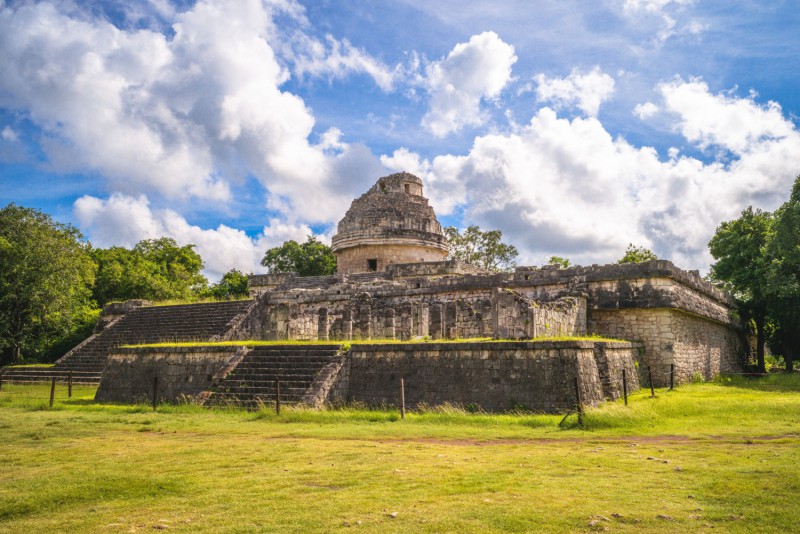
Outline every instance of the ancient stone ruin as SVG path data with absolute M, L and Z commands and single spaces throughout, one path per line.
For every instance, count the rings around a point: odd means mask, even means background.
M 575 378 L 588 405 L 619 396 L 624 368 L 632 390 L 651 372 L 656 386 L 669 383 L 668 370 L 674 369 L 676 383 L 740 369 L 746 346 L 731 297 L 701 279 L 698 272 L 681 270 L 668 261 L 581 267 L 519 267 L 512 272 L 490 273 L 446 259 L 447 247 L 442 228 L 423 194 L 422 180 L 406 172 L 380 178 L 368 192 L 354 200 L 332 240 L 340 272 L 330 276 L 301 277 L 289 272 L 250 276 L 251 301 L 155 307 L 140 302 L 107 307 L 100 330 L 56 363 L 58 372 L 103 373 L 97 399 L 130 401 L 150 395 L 153 375 L 162 377 L 161 396 L 168 401 L 190 394 L 211 403 L 239 402 L 250 405 L 274 400 L 276 379 L 284 381 L 285 399 L 315 405 L 353 400 L 376 404 L 397 404 L 399 378 L 407 383 L 409 404 L 452 402 L 499 410 L 517 407 L 555 411 L 575 405 Z M 245 341 L 250 340 L 324 340 L 328 345 L 278 345 L 270 347 L 142 348 L 117 348 L 123 344 L 163 341 Z M 546 338 L 590 335 L 613 337 L 627 342 L 553 341 Z M 481 342 L 453 343 L 457 338 L 487 338 Z M 343 342 L 353 343 L 349 350 L 339 350 Z M 369 340 L 397 340 L 394 344 Z
M 332 239 L 332 249 L 337 258 L 337 271 L 342 274 L 369 272 L 383 272 L 390 264 L 418 263 L 444 260 L 448 253 L 448 249 L 442 228 L 422 191 L 422 181 L 410 173 L 399 173 L 381 178 L 369 191 L 354 201 L 342 220 L 338 223 L 338 232 Z

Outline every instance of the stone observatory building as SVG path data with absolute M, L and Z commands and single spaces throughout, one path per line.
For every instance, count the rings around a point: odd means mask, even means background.
M 339 225 L 332 244 L 340 266 L 336 275 L 302 277 L 290 272 L 249 276 L 251 300 L 175 306 L 156 306 L 134 301 L 106 306 L 96 332 L 57 362 L 54 372 L 74 372 L 101 379 L 98 400 L 132 400 L 152 394 L 154 377 L 159 377 L 159 394 L 168 400 L 191 394 L 210 402 L 263 403 L 274 399 L 276 379 L 281 381 L 283 400 L 320 404 L 349 401 L 396 405 L 400 378 L 405 379 L 407 404 L 453 402 L 495 410 L 523 407 L 554 412 L 574 406 L 577 387 L 586 405 L 620 396 L 624 375 L 631 390 L 651 375 L 656 386 L 668 384 L 671 370 L 677 383 L 740 369 L 748 347 L 731 297 L 700 278 L 698 271 L 684 271 L 665 260 L 619 265 L 517 267 L 513 272 L 487 272 L 447 259 L 447 246 L 441 226 L 423 194 L 422 180 L 405 172 L 380 178 L 367 192 L 354 201 Z M 120 348 L 124 345 L 162 341 L 223 341 L 231 345 L 163 348 Z M 247 347 L 250 340 L 292 340 L 293 344 Z M 328 344 L 301 345 L 298 339 Z
M 388 265 L 395 264 L 433 262 L 445 260 L 448 250 L 442 228 L 423 193 L 423 184 L 419 178 L 409 173 L 398 173 L 380 178 L 372 188 L 354 201 L 342 220 L 338 223 L 338 233 L 332 237 L 332 249 L 337 259 L 337 272 L 341 274 L 385 271 Z

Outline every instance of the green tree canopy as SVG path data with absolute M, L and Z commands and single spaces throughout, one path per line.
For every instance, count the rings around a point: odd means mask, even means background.
M 477 225 L 471 225 L 462 232 L 452 226 L 443 229 L 448 242 L 449 248 L 448 258 L 493 271 L 512 270 L 515 265 L 515 258 L 519 255 L 515 246 L 502 243 L 502 231 L 496 230 L 482 231 Z
M 140 241 L 132 250 L 119 247 L 92 250 L 92 255 L 98 266 L 97 280 L 93 288 L 93 297 L 101 306 L 110 301 L 134 299 L 162 300 L 171 299 L 190 299 L 203 293 L 207 287 L 207 280 L 201 273 L 203 266 L 202 258 L 194 250 L 194 245 L 179 246 L 171 237 Z
M 767 257 L 770 261 L 768 273 L 767 295 L 769 299 L 770 313 L 778 322 L 777 340 L 786 363 L 786 371 L 793 370 L 793 361 L 800 356 L 800 175 L 795 180 L 788 202 L 784 203 L 775 213 L 774 230 L 767 246 Z
M 546 263 L 549 265 L 556 265 L 563 269 L 567 268 L 571 265 L 571 261 L 567 258 L 562 257 L 558 256 L 551 256 Z
M 268 268 L 271 273 L 288 272 L 296 272 L 302 276 L 330 275 L 336 272 L 336 259 L 330 248 L 310 234 L 304 243 L 300 244 L 293 240 L 286 241 L 280 246 L 267 250 L 260 264 Z
M 644 247 L 636 246 L 630 243 L 623 257 L 617 262 L 618 264 L 635 263 L 645 262 L 647 261 L 656 260 L 659 258 L 652 251 Z
M 249 293 L 248 284 L 248 276 L 236 269 L 233 269 L 224 274 L 221 280 L 211 286 L 209 292 L 213 297 L 220 300 L 247 297 Z
M 47 347 L 70 333 L 77 318 L 85 316 L 89 305 L 90 287 L 94 280 L 95 268 L 81 234 L 75 227 L 56 222 L 48 215 L 36 210 L 11 204 L 0 210 L 0 348 L 5 362 L 17 362 L 22 354 L 36 356 L 46 351 Z
M 751 316 L 755 324 L 757 341 L 757 364 L 761 373 L 766 371 L 764 356 L 765 332 L 768 308 L 768 275 L 770 264 L 766 249 L 771 237 L 774 219 L 770 213 L 748 207 L 738 219 L 722 223 L 709 243 L 709 249 L 716 262 L 712 264 L 710 273 L 712 280 L 724 282 L 727 289 L 731 290 L 740 302 L 740 308 L 746 317 Z

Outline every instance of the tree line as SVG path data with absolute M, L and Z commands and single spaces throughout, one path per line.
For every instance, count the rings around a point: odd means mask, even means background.
M 749 207 L 742 212 L 739 218 L 720 224 L 709 244 L 709 249 L 716 262 L 711 266 L 710 277 L 732 293 L 739 300 L 741 314 L 745 322 L 751 324 L 756 333 L 756 364 L 759 372 L 766 372 L 765 345 L 784 358 L 787 372 L 792 370 L 794 361 L 800 354 L 800 175 L 793 185 L 788 201 L 771 213 Z
M 103 306 L 111 302 L 139 299 L 154 301 L 174 300 L 187 302 L 202 299 L 220 300 L 244 297 L 248 294 L 247 275 L 233 268 L 213 285 L 202 275 L 204 261 L 191 244 L 181 246 L 174 240 L 166 237 L 143 240 L 130 249 L 117 246 L 102 248 L 93 247 L 74 226 L 57 222 L 39 210 L 11 204 L 0 210 L 0 364 L 19 363 L 23 356 L 30 361 L 50 361 L 62 355 L 91 334 Z M 470 226 L 462 231 L 452 226 L 444 229 L 450 248 L 449 258 L 491 271 L 513 270 L 518 252 L 515 246 L 504 243 L 500 230 L 483 231 L 477 226 Z M 305 242 L 287 241 L 266 251 L 261 263 L 270 272 L 295 272 L 302 276 L 329 275 L 336 272 L 336 259 L 330 248 L 312 235 Z M 630 256 L 643 251 L 635 248 L 629 248 L 626 261 L 639 261 Z M 550 260 L 566 268 L 570 260 L 555 257 Z
M 20 362 L 22 356 L 35 361 L 49 361 L 63 354 L 91 333 L 102 307 L 109 302 L 136 299 L 160 301 L 167 300 L 229 299 L 247 296 L 247 275 L 235 269 L 227 272 L 219 282 L 210 285 L 201 272 L 205 263 L 192 245 L 179 246 L 173 239 L 165 237 L 140 241 L 131 249 L 113 247 L 105 249 L 93 247 L 74 226 L 60 223 L 38 210 L 11 204 L 0 210 L 0 352 L 2 363 Z
M 213 285 L 202 275 L 203 261 L 192 245 L 179 246 L 171 237 L 139 241 L 131 250 L 123 247 L 94 248 L 73 225 L 59 223 L 41 211 L 11 204 L 0 210 L 0 364 L 18 362 L 22 355 L 33 361 L 52 361 L 90 334 L 104 304 L 132 299 L 189 301 L 201 299 L 228 299 L 248 296 L 247 275 L 233 268 Z M 788 201 L 772 214 L 748 207 L 738 219 L 720 224 L 708 247 L 715 260 L 708 278 L 736 296 L 743 319 L 757 334 L 757 369 L 765 371 L 765 345 L 784 357 L 789 371 L 800 350 L 800 175 L 795 182 Z M 482 231 L 477 225 L 461 230 L 451 226 L 444 229 L 450 248 L 449 258 L 493 271 L 513 270 L 518 252 L 515 246 L 504 243 L 500 230 Z M 302 276 L 329 275 L 336 272 L 336 260 L 330 248 L 311 235 L 302 243 L 291 240 L 266 251 L 261 263 L 270 272 L 296 272 Z M 658 259 L 651 250 L 631 244 L 618 263 L 633 263 Z M 553 255 L 547 262 L 562 269 L 571 266 L 570 259 Z

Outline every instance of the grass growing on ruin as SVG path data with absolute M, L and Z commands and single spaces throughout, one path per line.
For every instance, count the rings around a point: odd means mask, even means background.
M 279 417 L 273 411 L 209 410 L 190 405 L 160 406 L 154 414 L 149 406 L 95 405 L 91 388 L 76 388 L 70 400 L 59 390 L 54 410 L 47 407 L 48 386 L 4 386 L 0 398 L 0 532 L 124 532 L 163 529 L 180 532 L 320 532 L 361 530 L 367 532 L 590 532 L 604 528 L 616 532 L 702 532 L 791 532 L 800 529 L 795 501 L 800 485 L 800 377 L 771 376 L 757 381 L 735 378 L 717 383 L 680 386 L 676 391 L 657 390 L 655 399 L 646 391 L 633 395 L 627 408 L 617 401 L 586 412 L 586 430 L 577 427 L 573 415 L 559 428 L 560 416 L 523 413 L 489 415 L 447 406 L 410 413 L 401 421 L 397 411 L 350 407 L 326 412 L 285 408 Z
M 220 299 L 211 297 L 196 297 L 180 299 L 168 299 L 157 301 L 149 301 L 148 306 L 169 306 L 193 304 L 201 304 L 225 302 L 238 301 L 252 300 L 251 296 L 244 296 L 240 297 L 233 297 L 224 299 Z M 107 304 L 117 304 L 125 302 L 121 300 L 113 300 L 106 303 Z
M 252 300 L 252 298 L 248 296 L 238 297 L 223 299 L 219 299 L 211 297 L 204 298 L 176 299 L 170 299 L 152 302 L 151 305 L 156 307 L 163 306 L 169 306 L 193 304 L 201 304 L 225 302 L 240 301 Z
M 590 336 L 563 336 L 541 337 L 523 340 L 517 339 L 495 339 L 490 337 L 443 339 L 417 338 L 409 340 L 383 339 L 354 340 L 350 341 L 296 340 L 238 340 L 205 342 L 201 341 L 172 342 L 126 345 L 122 345 L 123 348 L 157 348 L 180 347 L 231 346 L 255 347 L 260 346 L 307 345 L 311 346 L 322 345 L 340 344 L 344 347 L 355 345 L 396 344 L 404 345 L 417 344 L 452 343 L 507 343 L 553 341 L 627 342 L 626 340 L 592 335 Z

